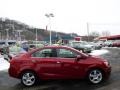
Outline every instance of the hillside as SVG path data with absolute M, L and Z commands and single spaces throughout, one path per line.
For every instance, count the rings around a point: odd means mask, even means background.
M 10 38 L 8 39 L 23 40 L 35 40 L 36 38 L 36 29 L 38 34 L 38 35 L 37 39 L 40 40 L 47 40 L 49 37 L 49 30 L 41 29 L 33 27 L 32 27 L 21 22 L 15 20 L 11 20 L 7 18 L 0 18 L 0 39 L 7 39 L 8 36 Z M 71 34 L 69 34 L 61 32 L 57 32 L 57 35 L 55 31 L 56 30 L 52 31 L 52 37 L 65 37 L 63 36 L 71 37 Z M 72 35 L 74 36 L 78 36 L 78 35 L 73 33 Z

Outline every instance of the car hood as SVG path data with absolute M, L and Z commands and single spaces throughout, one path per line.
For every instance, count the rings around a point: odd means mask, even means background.
M 108 61 L 103 58 L 99 56 L 91 55 L 87 56 L 92 60 L 96 60 L 103 61 Z

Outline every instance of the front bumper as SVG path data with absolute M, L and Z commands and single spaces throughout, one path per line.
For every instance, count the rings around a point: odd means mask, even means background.
M 105 69 L 105 78 L 108 79 L 109 78 L 111 74 L 111 69 L 112 71 L 111 66 L 109 66 L 109 67 Z

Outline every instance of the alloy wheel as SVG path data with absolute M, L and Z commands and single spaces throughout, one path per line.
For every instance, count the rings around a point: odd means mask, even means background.
M 22 76 L 21 80 L 24 85 L 27 86 L 31 86 L 35 84 L 36 80 L 35 74 L 31 72 L 25 72 Z
M 92 70 L 89 74 L 89 80 L 91 83 L 96 84 L 100 83 L 103 79 L 103 75 L 101 71 L 97 69 Z

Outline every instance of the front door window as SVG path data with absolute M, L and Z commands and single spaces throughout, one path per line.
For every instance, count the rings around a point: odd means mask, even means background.
M 76 53 L 66 49 L 58 49 L 57 52 L 58 57 L 65 58 L 76 58 L 77 54 Z

